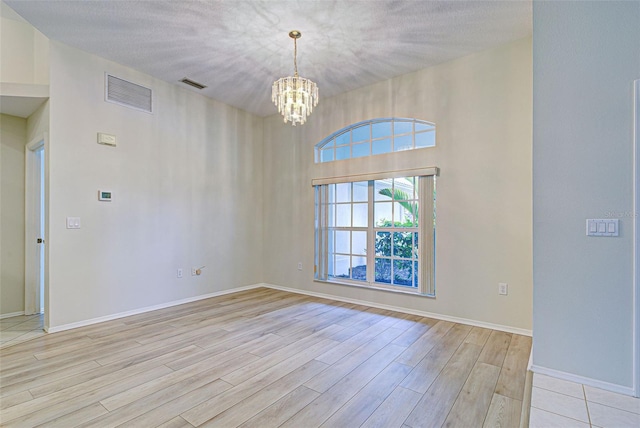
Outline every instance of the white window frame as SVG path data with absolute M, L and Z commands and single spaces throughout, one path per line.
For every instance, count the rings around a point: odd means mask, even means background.
M 312 184 L 315 188 L 316 207 L 315 230 L 315 280 L 325 282 L 388 290 L 434 297 L 435 293 L 435 202 L 434 198 L 435 184 L 435 178 L 439 173 L 439 169 L 435 167 L 376 173 L 313 179 Z M 373 181 L 400 177 L 417 177 L 419 181 L 418 190 L 418 224 L 417 231 L 420 241 L 418 261 L 418 288 L 375 282 L 375 241 L 376 237 L 374 221 L 374 190 Z M 368 192 L 368 226 L 364 228 L 351 226 L 343 229 L 352 231 L 367 230 L 367 277 L 366 281 L 359 281 L 343 278 L 337 279 L 328 275 L 328 262 L 330 254 L 329 241 L 328 185 L 333 184 L 369 181 Z M 393 232 L 416 232 L 415 228 L 405 229 L 397 229 Z

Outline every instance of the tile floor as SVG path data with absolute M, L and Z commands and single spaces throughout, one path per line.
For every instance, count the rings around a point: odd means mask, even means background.
M 640 399 L 635 398 L 539 374 L 534 374 L 529 428 L 568 428 L 579 427 L 588 428 L 592 427 L 609 428 L 635 428 L 640 427 Z
M 0 320 L 0 348 L 4 348 L 45 334 L 43 327 L 43 314 L 36 314 L 34 315 L 25 315 L 1 319 Z

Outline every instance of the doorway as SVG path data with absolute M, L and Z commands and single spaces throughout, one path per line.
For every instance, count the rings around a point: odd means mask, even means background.
M 47 246 L 46 215 L 47 206 L 45 162 L 45 152 L 47 133 L 27 144 L 25 172 L 25 212 L 26 216 L 25 229 L 25 315 L 45 313 L 46 308 L 47 295 L 46 284 L 46 250 Z

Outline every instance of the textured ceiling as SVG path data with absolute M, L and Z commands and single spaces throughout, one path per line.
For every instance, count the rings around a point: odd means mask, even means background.
M 114 1 L 25 1 L 5 0 L 7 4 L 48 37 L 174 83 L 186 77 L 209 86 L 199 93 L 261 116 L 278 113 L 270 99 L 272 82 L 278 78 L 293 74 L 293 41 L 287 36 L 290 30 L 299 29 L 304 36 L 298 41 L 298 67 L 300 75 L 316 82 L 320 89 L 320 99 L 341 93 L 528 36 L 532 30 L 531 1 L 377 1 L 330 1 L 257 1 L 134 0 Z

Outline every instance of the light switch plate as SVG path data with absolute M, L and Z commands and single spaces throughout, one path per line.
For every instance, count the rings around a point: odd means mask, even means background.
M 67 229 L 79 229 L 81 228 L 81 224 L 80 217 L 67 217 L 66 222 Z
M 591 236 L 612 237 L 619 236 L 619 219 L 586 219 L 586 235 Z

